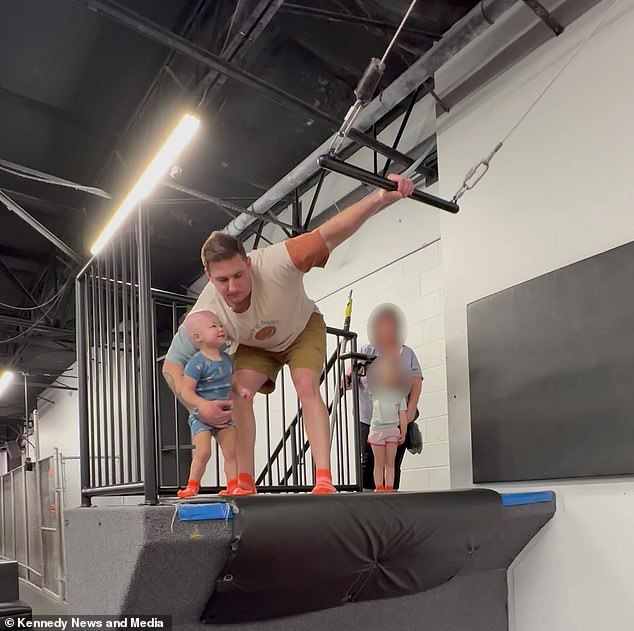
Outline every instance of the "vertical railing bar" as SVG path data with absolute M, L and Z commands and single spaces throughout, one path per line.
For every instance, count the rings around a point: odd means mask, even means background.
M 358 378 L 358 365 L 356 361 L 352 361 L 352 371 L 351 375 L 352 393 L 353 415 L 353 429 L 354 439 L 355 467 L 356 483 L 358 490 L 362 490 L 363 484 L 361 470 L 361 447 L 359 443 L 360 438 L 359 433 L 359 401 Z M 351 341 L 351 349 L 352 353 L 357 353 L 357 338 L 355 334 Z
M 105 426 L 107 434 L 106 440 L 105 463 L 108 479 L 107 484 L 116 484 L 116 464 L 114 456 L 114 447 L 115 443 L 114 438 L 115 421 L 114 414 L 114 395 L 112 349 L 112 312 L 111 289 L 111 269 L 110 252 L 104 254 L 105 264 L 105 291 L 106 335 L 105 339 L 106 351 L 106 389 L 108 405 Z
M 343 479 L 344 461 L 343 430 L 343 423 L 341 399 L 342 393 L 341 364 L 341 350 L 342 346 L 340 337 L 338 335 L 337 340 L 337 353 L 335 365 L 336 367 L 336 382 L 338 403 L 337 404 L 337 430 L 339 438 L 338 443 L 338 460 L 339 480 L 342 481 Z
M 13 559 L 17 561 L 17 548 L 16 525 L 15 495 L 15 489 L 14 470 L 11 470 L 10 474 L 11 478 L 11 493 L 12 515 L 12 524 L 13 546 Z
M 215 464 L 216 482 L 215 486 L 220 487 L 221 478 L 220 467 L 220 452 L 218 442 L 214 440 L 215 448 Z
M 350 484 L 350 423 L 348 409 L 348 394 L 346 388 L 345 373 L 346 375 L 345 366 L 345 362 L 342 362 L 340 369 L 341 373 L 344 377 L 342 399 L 343 397 L 343 418 L 345 422 L 344 430 L 345 442 L 346 484 Z
M 138 262 L 139 284 L 139 331 L 140 353 L 140 409 L 143 426 L 143 478 L 146 504 L 153 505 L 158 502 L 156 460 L 156 443 L 154 405 L 152 388 L 154 372 L 154 352 L 153 333 L 151 329 L 153 318 L 151 299 L 151 270 L 150 263 L 149 222 L 147 212 L 140 203 L 138 214 Z
M 139 385 L 138 355 L 139 353 L 137 316 L 138 302 L 137 303 L 138 263 L 136 255 L 135 257 L 136 241 L 136 232 L 132 230 L 130 236 L 130 256 L 131 282 L 130 286 L 131 294 L 131 359 L 132 366 L 131 387 L 130 393 L 133 399 L 133 410 L 134 446 L 131 446 L 131 455 L 133 448 L 136 453 L 135 463 L 136 467 L 135 482 L 142 482 L 140 444 L 141 439 L 140 428 L 140 420 L 138 399 Z
M 5 549 L 6 541 L 5 515 L 5 507 L 4 486 L 4 482 L 5 476 L 0 476 L 0 506 L 2 514 L 1 524 L 2 528 L 1 532 L 2 538 L 2 557 L 6 557 L 6 553 Z
M 157 487 L 160 487 L 162 458 L 163 454 L 162 449 L 163 443 L 160 422 L 160 417 L 161 413 L 158 398 L 158 380 L 157 341 L 156 326 L 157 318 L 156 313 L 158 306 L 152 297 L 150 302 L 151 325 L 150 329 L 152 356 L 152 378 L 154 441 L 154 452 L 156 460 L 156 465 Z M 147 258 L 151 261 L 149 254 Z
M 99 380 L 98 387 L 101 393 L 100 399 L 99 416 L 97 420 L 97 455 L 98 487 L 104 485 L 104 480 L 107 485 L 107 479 L 104 475 L 103 469 L 105 460 L 102 457 L 102 429 L 105 440 L 106 410 L 105 372 L 104 343 L 103 327 L 104 319 L 103 306 L 102 269 L 101 258 L 97 260 L 98 301 L 98 316 L 99 368 Z
M 22 474 L 23 498 L 24 533 L 25 546 L 26 576 L 28 581 L 31 577 L 30 566 L 31 568 L 30 559 L 29 541 L 28 520 L 28 513 L 29 515 L 28 506 L 27 495 L 26 466 L 21 466 Z
M 126 474 L 124 479 L 127 484 L 132 482 L 131 432 L 131 420 L 130 397 L 131 383 L 129 367 L 130 361 L 128 344 L 129 324 L 128 319 L 129 315 L 128 302 L 129 291 L 128 284 L 128 262 L 127 251 L 129 243 L 129 235 L 127 235 L 121 246 L 120 252 L 121 258 L 121 272 L 122 282 L 121 286 L 122 308 L 123 348 L 123 383 L 122 387 L 125 388 L 125 398 L 126 438 L 125 459 L 122 452 L 121 457 L 125 462 Z
M 180 442 L 178 401 L 175 395 L 173 398 L 174 406 L 173 410 L 174 414 L 175 447 L 176 451 L 175 459 L 176 461 L 176 486 L 180 488 L 181 484 L 180 473 L 180 453 L 181 447 Z M 178 319 L 177 314 L 176 305 L 173 301 L 172 306 L 172 338 L 177 333 L 178 327 Z
M 266 450 L 267 458 L 268 480 L 269 485 L 273 486 L 272 474 L 271 459 L 271 452 L 270 429 L 270 406 L 269 395 L 266 395 L 265 399 L 266 413 Z
M 285 479 L 287 475 L 288 467 L 286 448 L 286 428 L 285 383 L 285 371 L 283 367 L 280 374 L 281 376 L 281 395 L 282 405 L 281 409 L 282 423 L 282 434 L 283 456 L 283 465 L 284 479 L 280 479 L 281 484 L 285 483 Z
M 121 325 L 119 307 L 119 290 L 120 280 L 118 272 L 118 255 L 121 249 L 121 245 L 118 241 L 112 252 L 112 263 L 114 310 L 115 374 L 116 393 L 117 391 L 116 405 L 118 420 L 118 425 L 119 483 L 124 484 L 123 424 L 122 397 L 121 395 L 123 388 L 121 381 L 121 352 L 120 335 Z
M 98 305 L 94 263 L 90 268 L 90 275 L 91 311 L 88 326 L 92 332 L 90 342 L 90 367 L 92 398 L 92 406 L 89 416 L 90 444 L 88 452 L 91 474 L 87 489 L 96 485 L 99 462 L 95 457 L 98 441 L 97 435 L 100 413 L 100 368 L 98 352 L 99 347 L 97 329 L 98 312 L 97 305 Z M 82 379 L 80 370 L 78 368 L 78 378 Z M 78 303 L 78 312 L 82 307 Z

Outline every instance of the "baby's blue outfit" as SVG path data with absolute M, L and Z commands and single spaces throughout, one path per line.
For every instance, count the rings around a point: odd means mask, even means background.
M 233 362 L 230 356 L 224 351 L 220 352 L 221 360 L 211 360 L 199 351 L 185 365 L 184 375 L 196 380 L 197 384 L 195 388 L 196 393 L 202 398 L 210 401 L 231 399 L 231 392 L 233 369 Z M 192 438 L 201 431 L 207 431 L 214 435 L 222 428 L 214 428 L 201 421 L 196 412 L 192 412 L 187 420 L 191 430 Z

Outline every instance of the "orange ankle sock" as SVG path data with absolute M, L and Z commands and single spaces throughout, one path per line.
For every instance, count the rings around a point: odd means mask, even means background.
M 393 491 L 393 486 L 390 486 L 386 485 L 384 489 L 387 492 Z
M 253 476 L 249 474 L 243 473 L 239 473 L 237 482 L 239 487 L 245 490 L 251 491 L 251 490 L 255 491 L 255 481 Z
M 382 485 L 376 485 L 375 490 L 377 492 L 381 492 L 385 490 L 385 487 Z
M 179 498 L 184 498 L 193 497 L 198 494 L 200 487 L 200 483 L 201 482 L 189 479 L 186 488 L 181 490 L 176 491 Z
M 328 482 L 332 483 L 332 477 L 330 469 L 326 468 L 317 468 L 315 478 L 317 482 Z
M 326 468 L 317 468 L 315 476 L 315 485 L 311 493 L 314 494 L 331 494 L 336 493 L 336 490 L 332 483 L 332 477 L 330 469 Z
M 238 482 L 237 478 L 227 480 L 227 485 L 225 489 L 221 490 L 219 493 L 220 496 L 226 496 L 233 495 L 238 487 L 239 488 Z

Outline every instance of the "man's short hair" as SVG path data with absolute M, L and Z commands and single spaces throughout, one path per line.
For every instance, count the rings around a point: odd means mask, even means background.
M 205 269 L 212 263 L 229 260 L 239 254 L 244 260 L 247 256 L 242 242 L 237 238 L 222 231 L 213 231 L 202 246 L 201 255 L 202 262 Z

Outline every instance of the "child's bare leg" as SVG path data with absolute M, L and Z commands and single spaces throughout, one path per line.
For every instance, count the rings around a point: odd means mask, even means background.
M 238 485 L 238 471 L 236 445 L 236 427 L 228 427 L 217 432 L 215 437 L 223 456 L 225 474 L 227 483 L 227 487 L 226 491 L 220 491 L 223 495 L 232 493 Z
M 190 479 L 200 482 L 205 471 L 208 462 L 211 456 L 211 434 L 207 431 L 199 431 L 193 438 L 193 442 L 194 448 L 190 470 Z
M 199 431 L 194 436 L 192 440 L 194 447 L 188 483 L 186 488 L 177 492 L 178 497 L 182 498 L 193 497 L 198 493 L 200 487 L 200 483 L 211 455 L 211 435 L 209 431 Z
M 384 489 L 384 476 L 385 458 L 386 450 L 385 446 L 371 444 L 374 458 L 374 467 L 373 471 L 374 477 L 375 487 L 378 492 Z
M 395 470 L 395 461 L 398 445 L 395 443 L 387 443 L 385 449 L 385 490 L 393 490 Z

